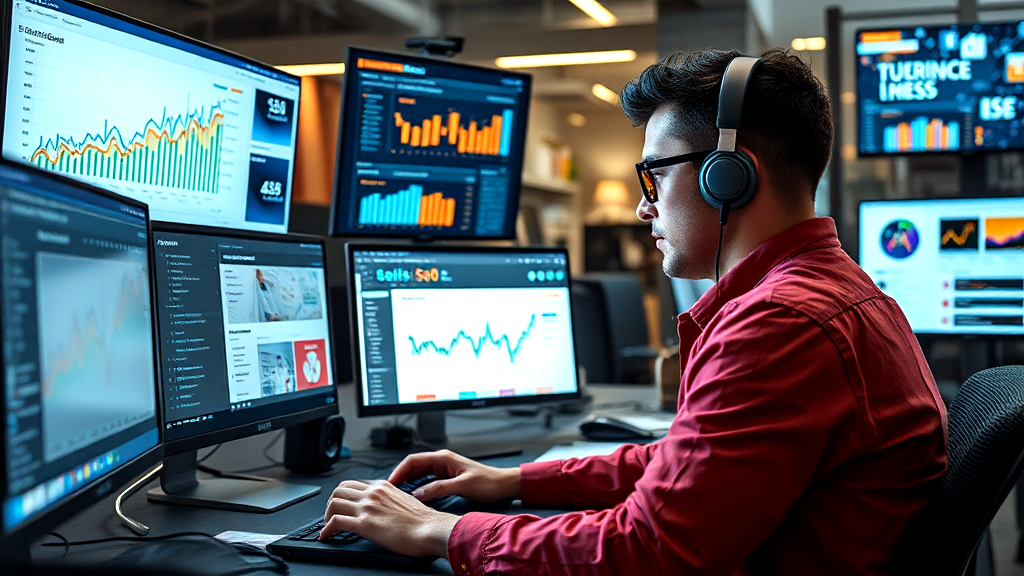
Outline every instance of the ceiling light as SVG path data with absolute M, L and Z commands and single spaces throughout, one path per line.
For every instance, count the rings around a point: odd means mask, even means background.
M 603 85 L 599 83 L 593 85 L 592 90 L 593 95 L 614 106 L 618 106 L 619 102 L 619 97 L 617 93 Z
M 616 50 L 612 51 L 588 52 L 511 56 L 500 57 L 495 60 L 495 64 L 501 68 L 526 68 L 552 66 L 630 62 L 635 60 L 637 56 L 636 52 L 632 50 Z
M 852 104 L 856 103 L 856 96 L 854 92 L 850 91 L 845 91 L 841 93 L 840 100 L 842 104 Z
M 595 0 L 569 0 L 578 8 L 601 25 L 605 27 L 612 26 L 617 23 L 617 18 L 601 4 Z
M 570 125 L 577 128 L 585 126 L 587 119 L 585 116 L 579 113 L 574 112 L 567 115 L 566 122 Z
M 809 38 L 794 38 L 790 46 L 795 50 L 800 51 L 817 51 L 824 50 L 826 45 L 825 37 L 811 37 Z
M 345 70 L 345 63 L 321 63 L 319 64 L 310 64 L 292 65 L 276 66 L 277 69 L 299 76 L 314 76 L 337 75 L 344 74 Z

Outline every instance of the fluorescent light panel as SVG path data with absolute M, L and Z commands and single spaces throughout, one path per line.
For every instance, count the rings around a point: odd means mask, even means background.
M 619 101 L 619 97 L 617 93 L 600 83 L 595 83 L 592 88 L 592 93 L 597 97 L 614 106 L 618 106 Z
M 276 66 L 277 69 L 299 76 L 313 76 L 336 75 L 344 74 L 345 70 L 345 63 L 321 63 L 319 64 L 310 64 L 292 65 Z
M 825 37 L 811 37 L 809 38 L 794 38 L 790 46 L 795 50 L 800 51 L 817 51 L 824 50 L 826 45 Z
M 596 21 L 602 26 L 607 27 L 617 24 L 617 18 L 601 4 L 595 0 L 570 0 L 574 5 L 590 17 Z
M 638 55 L 632 50 L 615 50 L 611 51 L 566 53 L 498 57 L 494 63 L 501 68 L 527 68 L 538 67 L 629 62 L 634 61 Z

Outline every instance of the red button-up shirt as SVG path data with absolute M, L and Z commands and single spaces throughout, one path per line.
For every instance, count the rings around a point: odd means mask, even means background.
M 908 519 L 927 502 L 946 468 L 945 411 L 928 366 L 904 316 L 841 249 L 831 219 L 813 219 L 786 229 L 751 253 L 679 319 L 681 383 L 677 414 L 667 436 L 655 444 L 625 446 L 609 456 L 522 465 L 523 504 L 588 510 L 546 518 L 470 513 L 459 519 L 448 541 L 449 560 L 456 574 L 592 574 L 652 576 L 656 574 L 783 575 L 892 574 L 896 543 Z

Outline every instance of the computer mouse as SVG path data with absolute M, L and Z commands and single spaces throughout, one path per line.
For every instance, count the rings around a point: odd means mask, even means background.
M 586 439 L 605 441 L 632 440 L 649 440 L 655 438 L 654 433 L 635 426 L 624 421 L 609 417 L 599 416 L 594 416 L 580 424 L 580 432 Z

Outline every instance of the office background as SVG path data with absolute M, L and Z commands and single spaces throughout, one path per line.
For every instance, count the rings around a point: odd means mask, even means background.
M 635 275 L 642 292 L 646 337 L 628 344 L 657 350 L 671 343 L 671 318 L 685 299 L 665 286 L 658 253 L 633 212 L 639 197 L 632 164 L 641 157 L 643 131 L 631 126 L 617 107 L 617 93 L 626 82 L 668 52 L 712 46 L 752 53 L 766 46 L 791 46 L 832 90 L 839 122 L 835 156 L 818 189 L 817 212 L 836 218 L 845 248 L 858 258 L 858 204 L 870 200 L 1011 196 L 1024 195 L 1024 155 L 1020 152 L 998 152 L 968 161 L 957 155 L 858 157 L 854 33 L 859 27 L 941 25 L 962 21 L 1024 20 L 1024 3 L 963 1 L 905 0 L 895 12 L 892 3 L 881 0 L 607 0 L 602 3 L 615 19 L 602 22 L 566 0 L 160 0 L 99 0 L 97 4 L 274 65 L 288 66 L 303 78 L 290 230 L 325 235 L 334 182 L 345 50 L 349 45 L 403 52 L 408 37 L 450 35 L 465 37 L 465 48 L 456 61 L 492 66 L 502 56 L 618 50 L 633 52 L 623 62 L 530 68 L 534 83 L 529 119 L 517 235 L 518 241 L 568 247 L 573 274 L 600 282 L 602 273 L 626 272 Z M 977 340 L 925 335 L 921 341 L 943 392 L 950 397 L 969 374 L 988 366 L 1024 363 L 1024 344 L 1020 337 Z M 1024 565 L 1015 564 L 1018 534 L 1010 495 L 993 526 L 998 574 L 1024 574 Z M 338 239 L 328 239 L 332 290 L 345 288 L 343 256 Z M 984 186 L 966 186 L 980 172 Z M 338 337 L 336 347 L 348 347 L 347 337 Z

